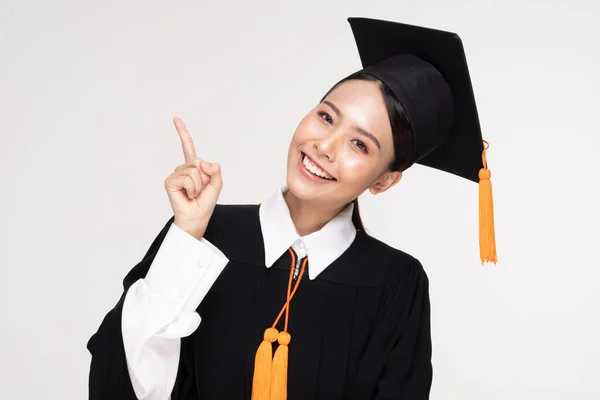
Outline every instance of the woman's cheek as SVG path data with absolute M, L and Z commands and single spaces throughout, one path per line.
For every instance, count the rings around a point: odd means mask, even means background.
M 369 165 L 371 164 L 365 160 L 359 160 L 355 155 L 349 156 L 345 159 L 348 160 L 345 164 L 344 169 L 345 175 L 350 179 L 357 184 L 364 185 L 368 183 L 371 178 L 371 171 L 373 171 L 373 165 Z

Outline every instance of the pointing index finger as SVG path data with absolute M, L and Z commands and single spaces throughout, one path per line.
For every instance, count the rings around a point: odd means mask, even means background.
M 197 158 L 192 138 L 185 125 L 181 119 L 176 116 L 173 121 L 177 131 L 180 137 L 186 163 L 194 160 Z

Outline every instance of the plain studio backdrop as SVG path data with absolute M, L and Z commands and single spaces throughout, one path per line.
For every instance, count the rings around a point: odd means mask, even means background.
M 184 159 L 172 118 L 179 115 L 192 133 L 199 157 L 222 164 L 224 184 L 220 203 L 260 203 L 285 181 L 288 143 L 299 121 L 336 81 L 361 67 L 347 17 L 360 16 L 397 21 L 457 32 L 464 42 L 485 138 L 492 144 L 488 156 L 494 187 L 499 264 L 479 265 L 477 184 L 419 166 L 412 167 L 398 186 L 378 197 L 366 192 L 359 200 L 368 233 L 421 259 L 430 279 L 434 376 L 431 399 L 600 399 L 600 328 L 599 193 L 596 163 L 599 146 L 600 3 L 594 0 L 546 1 L 303 1 L 297 2 L 195 1 L 163 2 L 5 1 L 0 2 L 0 301 L 0 390 L 4 399 L 86 399 L 90 357 L 85 344 L 122 293 L 121 279 L 140 259 L 172 213 L 162 182 Z

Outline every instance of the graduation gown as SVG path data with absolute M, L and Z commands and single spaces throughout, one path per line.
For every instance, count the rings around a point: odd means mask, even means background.
M 312 281 L 304 274 L 290 308 L 289 331 L 292 338 L 289 348 L 288 399 L 409 399 L 428 399 L 432 378 L 429 299 L 427 277 L 420 263 L 411 256 L 359 231 L 350 247 Z M 197 308 L 203 322 L 193 334 L 181 339 L 181 355 L 172 400 L 250 399 L 255 355 L 266 328 L 271 326 L 285 301 L 292 255 L 286 251 L 271 268 L 266 268 L 258 205 L 225 205 L 217 204 L 204 236 L 227 256 L 229 262 Z M 157 236 L 144 257 L 124 278 L 124 292 L 116 306 L 108 312 L 87 346 L 92 356 L 89 378 L 89 399 L 136 399 L 128 374 L 121 330 L 121 313 L 125 293 L 134 282 L 145 276 L 174 218 L 172 217 Z

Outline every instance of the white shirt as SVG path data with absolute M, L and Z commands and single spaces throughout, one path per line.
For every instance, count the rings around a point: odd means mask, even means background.
M 169 400 L 176 378 L 180 354 L 181 338 L 191 335 L 199 326 L 201 319 L 196 309 L 229 261 L 220 250 L 204 238 L 198 240 L 172 223 L 145 277 L 132 284 L 125 297 L 122 312 L 122 333 L 129 374 L 137 399 L 158 400 Z M 302 258 L 310 254 L 309 278 L 314 279 L 351 246 L 356 234 L 356 229 L 352 222 L 353 204 L 350 204 L 321 229 L 308 235 L 300 236 L 297 232 L 282 194 L 288 189 L 284 184 L 259 207 L 259 217 L 265 249 L 265 265 L 270 268 L 290 246 Z

